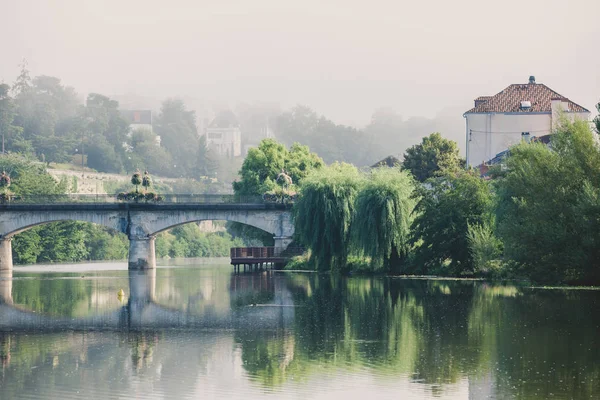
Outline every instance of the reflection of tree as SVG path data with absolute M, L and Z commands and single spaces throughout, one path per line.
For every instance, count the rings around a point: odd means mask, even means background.
M 14 281 L 13 294 L 13 299 L 14 303 L 19 304 L 33 311 L 52 315 L 69 316 L 73 316 L 79 301 L 88 300 L 91 294 L 91 286 L 81 279 L 77 280 L 63 279 L 49 279 L 55 276 L 52 274 L 39 274 L 37 279 L 30 281 Z
M 83 317 L 103 311 L 114 310 L 120 306 L 117 296 L 118 289 L 126 287 L 127 283 L 116 279 L 107 280 L 97 279 L 82 279 L 81 274 L 67 274 L 67 279 L 54 279 L 58 275 L 51 273 L 46 274 L 35 274 L 36 279 L 14 280 L 12 289 L 13 301 L 19 308 L 29 310 L 39 314 L 61 317 Z
M 268 334 L 257 332 L 240 332 L 235 337 L 242 347 L 244 367 L 252 377 L 269 386 L 280 384 L 290 378 L 301 379 L 323 368 L 351 368 L 364 365 L 383 371 L 382 375 L 398 374 L 409 375 L 422 382 L 432 384 L 454 382 L 466 372 L 472 369 L 472 357 L 468 352 L 467 318 L 473 284 L 445 283 L 366 278 L 345 279 L 329 275 L 291 275 L 287 281 L 294 298 L 295 316 L 293 342 L 288 333 Z
M 524 290 L 523 295 L 496 297 L 495 309 L 489 314 L 499 321 L 496 326 L 496 342 L 493 348 L 497 362 L 497 387 L 500 392 L 512 393 L 515 398 L 595 398 L 600 392 L 600 329 L 597 306 L 598 296 L 597 291 L 577 290 Z
M 293 331 L 276 331 L 238 330 L 235 335 L 236 342 L 241 346 L 243 365 L 251 378 L 266 386 L 278 386 L 292 379 L 298 381 L 331 369 L 352 370 L 364 365 L 375 371 L 374 376 L 407 376 L 424 385 L 435 395 L 443 393 L 447 384 L 469 377 L 471 390 L 483 389 L 483 393 L 497 393 L 519 398 L 546 398 L 552 393 L 588 398 L 600 390 L 600 370 L 596 362 L 600 352 L 597 321 L 593 308 L 595 292 L 589 297 L 583 292 L 569 292 L 564 296 L 541 292 L 523 294 L 521 290 L 511 286 L 491 286 L 468 281 L 446 281 L 358 278 L 345 279 L 328 275 L 290 275 L 285 278 L 293 296 L 295 315 Z

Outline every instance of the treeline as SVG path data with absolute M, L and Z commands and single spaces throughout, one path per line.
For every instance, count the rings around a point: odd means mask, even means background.
M 329 164 L 336 161 L 350 163 L 359 167 L 370 166 L 385 157 L 391 154 L 398 157 L 408 148 L 416 144 L 429 133 L 438 131 L 455 132 L 462 132 L 461 120 L 441 117 L 433 119 L 421 118 L 414 118 L 405 119 L 400 115 L 389 109 L 378 109 L 373 113 L 370 123 L 362 129 L 358 129 L 335 123 L 305 106 L 298 106 L 282 113 L 274 119 L 274 130 L 276 138 L 288 146 L 298 143 L 305 145 L 318 154 Z
M 204 138 L 199 138 L 196 127 L 194 111 L 188 110 L 183 102 L 177 99 L 168 99 L 163 102 L 160 113 L 153 123 L 153 131 L 130 131 L 129 124 L 121 115 L 118 102 L 98 93 L 90 93 L 83 104 L 73 88 L 63 85 L 58 77 L 38 76 L 32 79 L 24 64 L 14 85 L 0 84 L 0 133 L 3 137 L 5 152 L 18 153 L 32 157 L 48 163 L 69 163 L 83 157 L 85 165 L 100 172 L 115 173 L 130 173 L 138 169 L 154 171 L 168 177 L 204 178 L 213 176 L 218 167 L 218 162 L 207 147 Z M 157 146 L 158 134 L 162 143 Z
M 490 180 L 481 178 L 478 171 L 461 169 L 459 163 L 449 163 L 447 152 L 437 151 L 437 167 L 424 174 L 422 168 L 428 164 L 414 162 L 415 157 L 424 158 L 428 145 L 428 139 L 407 153 L 403 165 L 392 169 L 377 169 L 363 174 L 350 165 L 336 164 L 309 175 L 301 184 L 301 195 L 296 207 L 296 227 L 299 240 L 310 248 L 310 263 L 320 270 L 366 269 L 408 274 L 431 274 L 447 276 L 476 276 L 502 278 L 525 278 L 536 282 L 592 284 L 600 284 L 600 148 L 586 121 L 569 122 L 564 121 L 553 136 L 550 147 L 540 143 L 523 143 L 513 147 L 503 166 L 492 170 Z
M 259 193 L 277 186 L 278 171 L 289 169 L 295 179 L 287 190 L 301 192 L 295 206 L 296 241 L 309 249 L 306 260 L 298 260 L 291 267 L 308 267 L 323 271 L 363 270 L 407 274 L 429 274 L 460 277 L 523 278 L 538 282 L 557 282 L 591 284 L 600 284 L 600 148 L 587 122 L 564 120 L 553 136 L 550 147 L 540 143 L 522 143 L 511 148 L 508 157 L 483 179 L 477 170 L 466 169 L 455 144 L 434 133 L 406 151 L 403 162 L 391 168 L 386 167 L 363 171 L 350 164 L 337 163 L 327 166 L 312 161 L 319 158 L 305 148 L 298 164 L 292 164 L 291 151 L 269 139 L 250 152 L 240 172 L 242 179 L 235 187 L 237 193 Z M 303 165 L 302 174 L 294 173 L 292 165 Z
M 4 135 L 4 151 L 31 155 L 47 163 L 82 163 L 99 172 L 116 173 L 132 173 L 137 169 L 150 171 L 161 176 L 200 179 L 217 176 L 221 179 L 235 179 L 227 167 L 232 161 L 222 159 L 207 147 L 205 136 L 199 136 L 196 124 L 196 114 L 179 99 L 167 99 L 162 102 L 160 111 L 153 121 L 153 131 L 130 131 L 128 122 L 121 115 L 118 101 L 99 93 L 91 93 L 83 100 L 72 87 L 64 85 L 59 78 L 45 75 L 31 77 L 25 63 L 13 85 L 0 84 L 0 134 Z M 391 110 L 381 109 L 374 112 L 370 123 L 362 129 L 337 124 L 307 107 L 297 106 L 284 112 L 275 106 L 237 106 L 236 115 L 242 131 L 243 145 L 253 145 L 265 136 L 265 128 L 273 132 L 279 141 L 289 146 L 298 143 L 308 146 L 322 156 L 325 162 L 347 162 L 359 166 L 369 166 L 391 153 L 398 155 L 432 131 L 461 131 L 455 120 L 448 118 L 404 118 Z M 161 143 L 157 145 L 158 135 Z

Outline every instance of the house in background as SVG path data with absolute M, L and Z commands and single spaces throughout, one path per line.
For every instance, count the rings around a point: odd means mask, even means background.
M 238 120 L 231 110 L 219 112 L 206 130 L 206 138 L 208 147 L 221 156 L 231 158 L 241 156 L 241 133 Z
M 577 118 L 588 121 L 591 112 L 542 84 L 536 83 L 535 76 L 530 76 L 528 84 L 512 84 L 494 96 L 482 96 L 475 99 L 474 107 L 463 114 L 466 120 L 466 160 L 468 166 L 477 166 L 487 162 L 506 150 L 511 146 L 525 140 L 529 141 L 533 138 L 551 134 L 561 115 L 571 119 Z
M 129 135 L 138 130 L 146 130 L 153 134 L 152 117 L 152 110 L 120 110 L 121 117 L 129 123 Z M 157 146 L 160 146 L 161 141 L 159 136 L 157 134 L 156 139 L 155 138 Z

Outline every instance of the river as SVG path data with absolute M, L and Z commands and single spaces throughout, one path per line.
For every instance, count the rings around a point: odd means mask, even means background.
M 460 280 L 408 279 L 377 277 L 342 277 L 295 272 L 234 273 L 226 261 L 207 262 L 185 260 L 146 273 L 128 272 L 123 263 L 103 263 L 15 268 L 13 276 L 0 279 L 0 399 L 182 399 L 203 398 L 251 400 L 261 398 L 286 399 L 596 399 L 600 397 L 600 290 L 536 288 Z

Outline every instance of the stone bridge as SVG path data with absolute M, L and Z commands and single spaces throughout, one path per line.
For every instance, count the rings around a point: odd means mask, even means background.
M 276 249 L 281 253 L 291 242 L 294 231 L 290 206 L 282 204 L 256 203 L 249 204 L 223 203 L 115 203 L 4 204 L 0 205 L 0 271 L 12 270 L 12 253 L 11 240 L 14 235 L 41 224 L 68 220 L 89 222 L 105 226 L 119 232 L 126 234 L 129 239 L 129 252 L 128 261 L 129 269 L 151 269 L 156 267 L 154 242 L 156 234 L 181 224 L 206 220 L 219 220 L 232 221 L 256 227 L 273 235 Z

